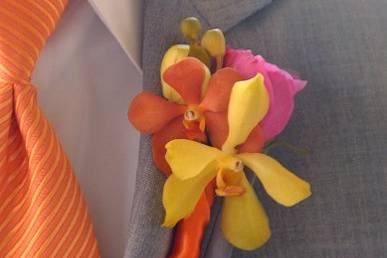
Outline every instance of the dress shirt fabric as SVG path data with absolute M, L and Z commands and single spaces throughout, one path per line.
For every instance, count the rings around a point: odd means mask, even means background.
M 85 0 L 71 0 L 68 5 L 55 31 L 48 41 L 39 58 L 32 80 L 37 86 L 39 102 L 61 141 L 72 164 L 88 205 L 102 257 L 116 258 L 123 257 L 129 225 L 128 220 L 134 188 L 135 172 L 137 165 L 139 134 L 128 124 L 126 112 L 129 101 L 141 88 L 141 75 L 118 41 L 102 21 L 90 4 Z

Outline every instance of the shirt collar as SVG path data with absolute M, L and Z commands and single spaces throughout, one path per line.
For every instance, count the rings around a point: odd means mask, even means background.
M 111 32 L 123 49 L 129 58 L 139 71 L 142 72 L 141 65 L 141 54 L 142 32 L 142 0 L 89 0 L 91 5 L 104 24 Z

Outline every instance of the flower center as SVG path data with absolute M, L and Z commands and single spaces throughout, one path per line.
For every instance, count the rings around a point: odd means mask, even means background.
M 219 161 L 221 165 L 216 177 L 216 185 L 217 187 L 215 191 L 218 196 L 239 196 L 245 192 L 245 188 L 241 184 L 244 174 L 243 170 L 244 166 L 242 161 L 236 158 L 232 157 L 226 157 Z
M 197 141 L 202 142 L 206 142 L 207 138 L 205 134 L 205 119 L 203 114 L 201 110 L 196 106 L 188 106 L 186 112 L 185 110 L 183 124 L 185 128 L 185 133 L 188 139 Z
M 184 114 L 184 119 L 188 121 L 194 121 L 199 119 L 199 115 L 197 111 L 193 109 L 189 108 L 188 108 L 186 112 Z

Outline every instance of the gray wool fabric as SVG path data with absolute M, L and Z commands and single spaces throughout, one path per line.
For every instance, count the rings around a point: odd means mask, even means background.
M 387 0 L 327 0 L 321 1 L 299 0 L 277 0 L 258 12 L 268 1 L 238 1 L 226 0 L 166 1 L 146 0 L 144 10 L 145 20 L 143 46 L 144 89 L 159 93 L 159 67 L 163 52 L 172 44 L 182 41 L 178 32 L 179 21 L 186 16 L 196 16 L 204 20 L 204 27 L 213 26 L 228 30 L 226 36 L 229 45 L 240 48 L 248 48 L 263 56 L 269 61 L 297 73 L 309 82 L 307 88 L 297 96 L 295 112 L 282 137 L 300 146 L 307 147 L 312 151 L 310 155 L 300 156 L 283 147 L 275 149 L 269 153 L 291 170 L 312 184 L 313 197 L 290 209 L 279 205 L 267 196 L 259 182 L 254 183 L 257 193 L 269 216 L 273 235 L 264 247 L 252 252 L 242 251 L 231 247 L 223 238 L 219 229 L 219 213 L 221 202 L 217 201 L 212 212 L 212 224 L 208 227 L 203 247 L 202 258 L 245 258 L 252 257 L 316 258 L 325 257 L 372 258 L 387 257 L 387 224 L 385 220 L 387 210 Z M 152 258 L 165 257 L 171 242 L 171 231 L 159 228 L 164 214 L 160 198 L 164 177 L 153 167 L 148 137 L 142 137 L 136 190 L 126 256 L 132 258 L 148 257 Z

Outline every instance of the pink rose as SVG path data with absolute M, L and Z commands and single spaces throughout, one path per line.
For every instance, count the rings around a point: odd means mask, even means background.
M 224 60 L 224 66 L 234 68 L 246 79 L 254 77 L 257 73 L 261 73 L 264 77 L 264 81 L 270 97 L 270 107 L 268 113 L 260 124 L 264 134 L 265 142 L 273 139 L 283 131 L 287 124 L 290 118 L 294 108 L 294 96 L 305 87 L 307 83 L 306 81 L 300 80 L 290 74 L 286 71 L 273 64 L 266 62 L 262 56 L 256 55 L 256 56 L 249 50 L 228 48 Z

